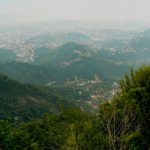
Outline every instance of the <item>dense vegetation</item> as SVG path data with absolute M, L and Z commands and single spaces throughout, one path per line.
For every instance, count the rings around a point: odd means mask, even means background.
M 8 77 L 0 75 L 0 119 L 4 119 L 8 118 L 12 120 L 16 119 L 16 118 L 20 120 L 27 120 L 36 118 L 41 116 L 45 113 L 55 113 L 60 111 L 64 104 L 66 107 L 71 106 L 71 103 L 67 102 L 66 100 L 62 100 L 62 98 L 56 95 L 55 94 L 51 89 L 47 89 L 44 87 L 33 86 L 28 84 L 23 84 L 17 81 L 9 79 Z
M 44 150 L 48 149 L 51 150 L 55 150 L 59 149 L 66 150 L 108 150 L 106 149 L 115 150 L 148 150 L 150 141 L 150 134 L 149 130 L 150 126 L 150 118 L 149 120 L 150 112 L 150 67 L 143 67 L 136 71 L 131 71 L 131 75 L 129 76 L 126 75 L 124 79 L 120 82 L 120 86 L 119 90 L 116 90 L 116 94 L 112 100 L 100 104 L 100 108 L 98 114 L 96 115 L 87 114 L 77 109 L 67 109 L 56 115 L 46 115 L 41 119 L 36 120 L 31 122 L 25 123 L 20 124 L 19 122 L 11 123 L 8 121 L 0 121 L 0 145 L 1 149 L 8 150 L 12 149 L 17 150 L 23 149 Z

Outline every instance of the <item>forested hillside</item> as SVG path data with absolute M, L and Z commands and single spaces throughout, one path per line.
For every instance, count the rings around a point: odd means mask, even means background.
M 56 95 L 53 91 L 44 87 L 39 87 L 21 83 L 17 81 L 9 79 L 8 77 L 0 75 L 0 119 L 20 120 L 24 121 L 25 120 L 29 120 L 41 117 L 42 116 L 46 113 L 53 114 L 58 112 L 64 107 L 68 107 L 72 104 L 64 100 L 60 97 Z
M 130 66 L 126 63 L 125 62 L 121 63 L 116 63 L 113 59 L 111 60 L 110 61 L 109 57 L 105 58 L 105 53 L 96 52 L 86 45 L 82 45 L 74 43 L 67 43 L 55 49 L 51 50 L 44 47 L 42 48 L 38 48 L 35 52 L 36 57 L 33 63 L 9 62 L 6 60 L 1 63 L 0 64 L 0 73 L 10 76 L 10 77 L 27 83 L 38 84 L 46 84 L 53 81 L 64 82 L 67 80 L 74 80 L 76 76 L 79 79 L 89 80 L 93 80 L 95 75 L 95 74 L 100 77 L 102 81 L 109 83 L 111 83 L 119 79 L 123 76 L 123 74 L 129 70 Z
M 42 118 L 34 121 L 22 124 L 18 123 L 15 125 L 8 121 L 0 121 L 0 147 L 5 150 L 9 150 L 11 149 L 18 150 L 23 149 L 44 150 L 48 149 L 53 150 L 76 150 L 74 149 L 81 150 L 108 150 L 106 149 L 115 150 L 149 150 L 150 137 L 149 129 L 150 127 L 150 118 L 149 120 L 150 112 L 150 67 L 145 66 L 136 71 L 132 70 L 130 75 L 126 75 L 124 79 L 120 81 L 120 85 L 118 89 L 116 89 L 114 97 L 110 100 L 100 104 L 99 108 L 99 112 L 96 114 L 91 114 L 85 113 L 77 109 L 63 109 L 61 113 L 54 115 L 46 115 Z M 5 83 L 7 81 L 6 77 L 2 77 Z
M 9 22 L 1 19 L 0 22 L 0 150 L 150 150 L 150 116 L 150 33 L 150 23 L 131 21 L 77 21 L 71 20 L 59 21 L 36 22 L 34 19 L 35 23 L 15 23 L 10 18 Z M 27 0 L 23 5 L 24 10 L 28 10 L 32 7 L 30 2 L 29 9 L 26 9 Z M 37 14 L 42 11 L 42 4 L 36 9 L 40 9 Z M 97 2 L 91 0 L 91 6 Z M 76 7 L 80 9 L 82 2 Z M 90 14 L 95 12 L 87 9 Z M 100 5 L 97 5 L 98 11 L 103 9 L 99 9 Z M 16 7 L 23 4 L 21 1 Z M 0 2 L 0 7 L 4 4 Z M 14 0 L 10 8 L 13 7 Z M 105 12 L 110 13 L 104 8 Z M 64 11 L 67 12 L 67 6 Z M 45 17 L 50 14 L 46 13 Z M 47 8 L 51 6 L 47 4 Z M 52 11 L 54 9 L 47 9 Z M 39 0 L 37 0 L 35 6 Z
M 0 0 L 0 150 L 150 150 L 150 14 L 150 0 Z

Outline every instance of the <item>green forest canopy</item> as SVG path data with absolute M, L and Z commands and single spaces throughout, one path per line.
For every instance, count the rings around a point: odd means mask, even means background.
M 31 122 L 25 123 L 18 123 L 16 122 L 12 124 L 8 121 L 0 120 L 0 145 L 1 149 L 8 150 L 12 149 L 17 150 L 23 149 L 44 150 L 48 149 L 51 150 L 59 150 L 57 149 L 66 150 L 108 150 L 106 149 L 115 150 L 148 150 L 150 141 L 150 118 L 149 120 L 150 112 L 150 67 L 143 66 L 137 71 L 132 71 L 130 76 L 126 75 L 124 79 L 120 83 L 120 90 L 116 96 L 110 101 L 100 104 L 99 114 L 93 115 L 85 113 L 77 109 L 72 109 L 62 110 L 62 112 L 56 115 L 46 115 L 42 118 Z

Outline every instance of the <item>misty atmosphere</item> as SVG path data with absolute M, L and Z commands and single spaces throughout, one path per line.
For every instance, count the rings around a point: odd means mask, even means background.
M 150 17 L 149 0 L 54 0 L 0 0 L 0 104 L 0 150 L 150 150 Z

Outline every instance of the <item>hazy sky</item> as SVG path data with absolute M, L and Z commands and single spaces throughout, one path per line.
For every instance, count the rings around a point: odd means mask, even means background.
M 146 20 L 150 21 L 150 0 L 0 0 L 0 16 L 5 16 L 9 17 L 16 16 L 26 20 L 31 19 L 37 20 L 52 19 L 66 19 L 87 20 L 112 19 L 133 20 Z

